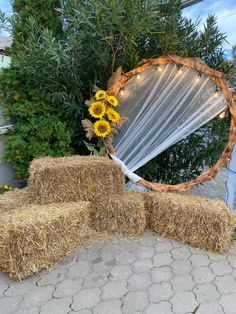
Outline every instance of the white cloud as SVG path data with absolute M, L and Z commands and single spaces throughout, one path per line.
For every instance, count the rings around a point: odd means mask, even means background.
M 227 0 L 229 1 L 221 0 L 215 0 L 217 1 L 209 0 L 203 0 L 203 1 L 184 10 L 183 12 L 186 17 L 190 18 L 194 21 L 201 18 L 201 21 L 199 25 L 199 29 L 202 29 L 208 15 L 213 14 L 217 15 L 218 26 L 222 32 L 226 33 L 228 43 L 225 43 L 224 46 L 225 49 L 231 49 L 236 43 L 236 5 L 235 0 Z

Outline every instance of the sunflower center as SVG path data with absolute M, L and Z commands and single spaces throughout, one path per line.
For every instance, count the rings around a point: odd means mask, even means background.
M 95 107 L 94 110 L 95 115 L 96 114 L 100 114 L 102 112 L 102 108 L 100 107 Z
M 99 128 L 99 132 L 104 133 L 108 130 L 107 129 L 105 125 L 99 125 L 98 130 Z

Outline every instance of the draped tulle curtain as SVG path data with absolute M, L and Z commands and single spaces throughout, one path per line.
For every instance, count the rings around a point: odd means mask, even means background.
M 187 67 L 178 67 L 177 65 L 169 64 L 151 68 L 144 72 L 133 77 L 125 86 L 118 96 L 119 102 L 119 113 L 129 119 L 121 129 L 114 139 L 114 147 L 117 153 L 117 157 L 121 159 L 131 171 L 135 171 L 149 161 L 172 145 L 184 138 L 209 121 L 228 107 L 224 96 L 222 92 L 216 90 L 216 86 L 210 78 L 194 70 Z

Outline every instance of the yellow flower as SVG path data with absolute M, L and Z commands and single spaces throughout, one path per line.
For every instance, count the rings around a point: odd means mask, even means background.
M 8 188 L 8 186 L 6 185 L 4 185 L 4 189 L 7 190 Z
M 109 108 L 106 113 L 107 115 L 107 117 L 110 121 L 115 123 L 119 121 L 120 120 L 120 116 L 119 113 L 114 110 L 115 109 Z
M 93 102 L 89 108 L 89 112 L 92 117 L 101 119 L 104 116 L 106 109 L 105 105 L 102 102 L 98 101 L 97 102 Z
M 106 93 L 104 90 L 99 90 L 95 95 L 96 100 L 101 100 L 105 99 L 107 94 Z
M 112 96 L 108 96 L 107 99 L 107 100 L 110 105 L 117 106 L 118 105 L 118 101 L 116 97 Z
M 103 138 L 107 136 L 109 133 L 111 128 L 109 122 L 108 122 L 104 120 L 99 120 L 94 123 L 94 133 L 99 137 L 103 137 Z
M 12 190 L 12 188 L 13 187 L 9 186 L 9 190 Z

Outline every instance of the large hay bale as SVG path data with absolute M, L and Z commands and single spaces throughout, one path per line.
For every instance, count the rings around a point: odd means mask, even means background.
M 143 199 L 131 193 L 126 193 L 122 196 L 118 195 L 103 197 L 105 198 L 99 198 L 94 202 L 92 203 L 91 220 L 92 227 L 96 230 L 100 232 L 106 231 L 109 235 L 114 235 L 133 236 L 142 234 L 144 230 L 146 223 L 144 204 Z
M 28 188 L 23 188 L 25 189 L 15 189 L 11 191 L 5 192 L 4 194 L 0 195 L 0 212 L 18 209 L 19 208 L 24 205 L 31 203 L 28 191 Z
M 120 167 L 106 157 L 84 156 L 74 156 L 72 157 L 51 158 L 49 157 L 34 160 L 30 166 L 29 189 L 35 203 L 40 204 L 44 204 L 75 201 L 82 200 L 93 200 L 102 195 L 123 194 L 124 192 L 124 176 Z
M 160 193 L 150 192 L 145 195 L 146 200 L 145 204 L 147 212 L 149 213 L 148 220 L 148 224 L 151 229 L 161 235 L 168 238 L 174 239 L 186 244 L 211 251 L 221 253 L 228 249 L 230 245 L 232 237 L 232 232 L 236 224 L 235 219 L 235 215 L 231 213 L 223 201 L 204 198 L 197 196 L 174 193 Z
M 56 262 L 71 252 L 78 248 L 99 237 L 98 234 L 89 227 L 89 218 L 90 204 L 87 202 L 79 202 L 75 203 L 42 205 L 29 205 L 18 210 L 7 212 L 3 212 L 0 217 L 0 270 L 4 272 L 9 273 L 12 278 L 16 280 L 21 280 L 42 270 L 50 267 Z

